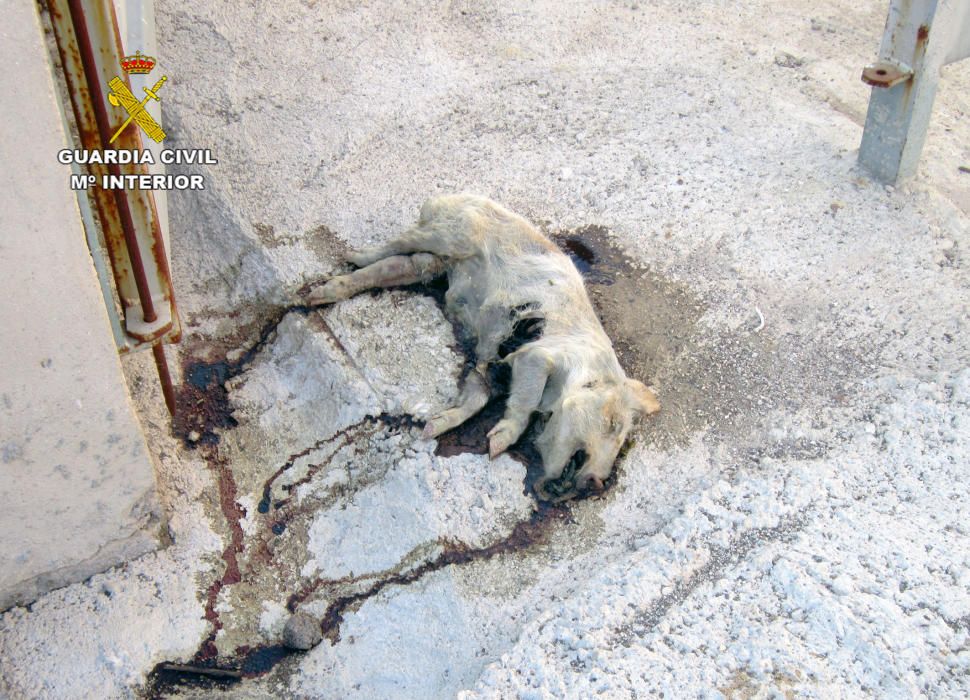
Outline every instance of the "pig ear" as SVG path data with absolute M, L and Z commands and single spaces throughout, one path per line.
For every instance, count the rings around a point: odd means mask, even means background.
M 644 415 L 650 415 L 659 411 L 660 407 L 659 401 L 653 391 L 638 380 L 632 379 L 627 379 L 626 384 L 629 404 L 631 409 Z

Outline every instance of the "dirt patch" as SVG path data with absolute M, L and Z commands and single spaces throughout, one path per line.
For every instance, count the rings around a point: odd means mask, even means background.
M 350 250 L 346 243 L 326 225 L 320 225 L 301 234 L 280 232 L 275 226 L 262 222 L 252 222 L 253 230 L 263 246 L 268 249 L 276 248 L 281 246 L 302 243 L 323 263 L 330 267 L 341 266 Z
M 320 225 L 306 233 L 303 240 L 305 244 L 321 262 L 332 268 L 342 266 L 351 250 L 345 241 L 325 225 Z
M 275 228 L 271 225 L 255 221 L 252 225 L 257 236 L 265 248 L 275 248 L 287 242 L 280 239 L 276 236 Z
M 665 359 L 677 356 L 695 336 L 693 330 L 706 308 L 687 288 L 660 277 L 630 256 L 608 229 L 598 225 L 589 225 L 575 229 L 555 232 L 551 237 L 573 261 L 583 276 L 591 301 L 613 345 L 621 364 L 628 375 L 649 384 L 656 376 L 657 368 Z
M 660 370 L 680 356 L 698 337 L 696 325 L 706 309 L 705 305 L 686 288 L 654 273 L 630 256 L 607 228 L 596 224 L 555 232 L 550 236 L 573 261 L 583 275 L 591 301 L 627 375 L 658 388 L 662 409 L 658 415 L 648 420 L 650 435 L 668 435 L 676 442 L 684 442 L 699 426 L 696 422 L 686 423 L 670 419 L 679 413 L 680 396 L 669 391 L 665 384 L 657 386 Z
M 807 407 L 819 413 L 828 406 L 848 404 L 858 378 L 868 371 L 878 349 L 855 347 L 839 338 L 838 318 L 830 320 L 835 331 L 810 337 L 774 334 L 764 328 L 760 310 L 752 307 L 747 320 L 734 329 L 721 322 L 706 324 L 702 320 L 708 309 L 707 303 L 684 286 L 662 277 L 634 259 L 606 227 L 591 225 L 550 234 L 572 259 L 585 278 L 589 296 L 627 374 L 656 388 L 663 410 L 649 419 L 638 435 L 647 435 L 662 449 L 685 445 L 693 434 L 709 428 L 717 438 L 739 438 L 748 456 L 779 450 L 764 446 L 761 429 L 766 418 L 776 411 L 796 412 Z M 800 455 L 808 450 L 816 456 L 828 450 L 825 444 L 792 444 L 790 448 Z

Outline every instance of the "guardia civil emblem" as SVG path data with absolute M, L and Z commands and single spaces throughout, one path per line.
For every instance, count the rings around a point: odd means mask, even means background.
M 167 135 L 144 106 L 152 99 L 161 102 L 158 93 L 168 78 L 163 75 L 151 88 L 143 87 L 146 96 L 140 102 L 118 75 L 108 82 L 111 91 L 108 95 L 108 100 L 112 105 L 122 107 L 129 116 L 108 142 L 112 144 L 133 120 L 153 141 L 161 142 Z M 157 62 L 154 57 L 142 55 L 139 50 L 133 55 L 124 57 L 121 62 L 124 71 L 131 74 L 149 74 Z

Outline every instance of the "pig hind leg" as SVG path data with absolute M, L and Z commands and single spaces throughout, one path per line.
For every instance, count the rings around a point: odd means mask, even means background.
M 314 306 L 327 304 L 346 299 L 369 289 L 399 286 L 429 281 L 445 272 L 445 263 L 435 255 L 425 253 L 410 255 L 395 255 L 386 257 L 353 272 L 331 278 L 324 284 L 310 291 L 307 297 L 309 304 Z
M 387 257 L 406 254 L 427 253 L 446 258 L 462 258 L 471 254 L 466 236 L 462 235 L 453 222 L 439 221 L 416 225 L 398 237 L 382 245 L 362 249 L 348 256 L 348 261 L 359 267 L 367 266 Z

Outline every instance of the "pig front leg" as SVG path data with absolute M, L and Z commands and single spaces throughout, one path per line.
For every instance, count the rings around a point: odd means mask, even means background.
M 503 452 L 511 445 L 517 441 L 528 425 L 531 415 L 539 406 L 547 380 L 554 367 L 552 357 L 545 350 L 533 349 L 521 351 L 513 355 L 511 387 L 503 418 L 488 432 L 490 457 L 494 458 Z
M 424 438 L 433 438 L 458 426 L 479 412 L 487 404 L 490 394 L 489 388 L 485 380 L 482 367 L 472 370 L 466 378 L 458 399 L 458 404 L 436 415 L 426 423 L 423 433 Z
M 322 285 L 311 290 L 307 296 L 308 305 L 315 306 L 328 304 L 347 299 L 368 289 L 398 286 L 428 281 L 444 273 L 446 264 L 438 257 L 427 252 L 411 255 L 397 255 L 384 258 L 353 272 L 331 278 Z

